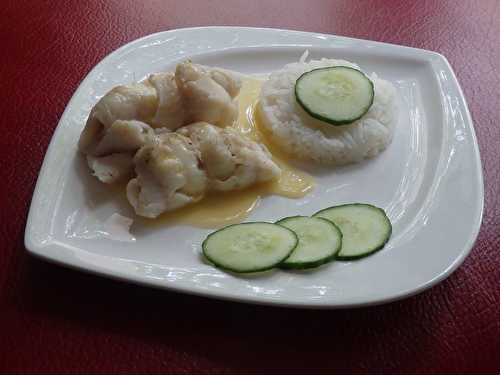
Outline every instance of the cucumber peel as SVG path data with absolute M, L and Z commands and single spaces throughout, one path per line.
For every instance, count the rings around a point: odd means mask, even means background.
M 338 254 L 336 259 L 343 260 L 353 260 L 365 257 L 383 248 L 389 239 L 392 233 L 392 225 L 384 210 L 373 205 L 360 203 L 346 204 L 323 209 L 312 216 L 315 217 L 321 217 L 331 221 L 337 225 L 343 234 L 342 248 Z
M 340 250 L 342 245 L 342 233 L 334 223 L 322 218 L 299 216 L 295 216 L 282 219 L 276 223 L 292 230 L 297 234 L 298 240 L 298 244 L 289 257 L 284 260 L 279 266 L 280 268 L 293 269 L 303 269 L 314 268 L 326 263 L 332 261 Z
M 250 222 L 227 226 L 209 235 L 202 244 L 203 253 L 206 258 L 217 267 L 230 271 L 238 273 L 247 273 L 264 271 L 273 268 L 279 264 L 290 255 L 297 245 L 298 241 L 297 235 L 291 230 L 280 225 L 264 222 Z
M 328 67 L 315 69 L 302 74 L 297 80 L 295 86 L 295 96 L 297 101 L 304 110 L 311 116 L 319 120 L 336 126 L 349 124 L 359 119 L 365 115 L 373 104 L 374 96 L 374 86 L 372 81 L 360 70 L 344 66 Z

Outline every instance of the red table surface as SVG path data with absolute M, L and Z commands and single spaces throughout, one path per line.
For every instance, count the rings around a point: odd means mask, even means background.
M 500 105 L 500 2 L 492 0 L 462 1 L 226 1 L 115 0 L 111 1 L 46 1 L 6 0 L 0 8 L 1 80 L 0 197 L 1 201 L 0 252 L 0 374 L 240 374 L 279 371 L 283 373 L 410 374 L 435 374 L 500 373 L 500 267 L 499 246 L 500 128 L 497 123 Z M 483 162 L 486 198 L 483 226 L 473 250 L 462 266 L 443 283 L 419 295 L 387 305 L 361 309 L 334 311 L 297 310 L 223 302 L 125 284 L 52 265 L 27 255 L 22 241 L 32 191 L 48 144 L 67 102 L 88 71 L 111 51 L 136 38 L 159 31 L 199 25 L 241 25 L 297 29 L 369 39 L 433 50 L 446 55 L 456 72 L 472 112 Z

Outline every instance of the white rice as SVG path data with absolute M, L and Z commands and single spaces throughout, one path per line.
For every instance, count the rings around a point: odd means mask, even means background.
M 334 126 L 313 118 L 304 111 L 296 101 L 294 93 L 295 82 L 301 74 L 316 68 L 332 66 L 346 66 L 360 69 L 356 64 L 344 60 L 324 59 L 304 62 L 307 55 L 304 55 L 299 62 L 286 65 L 283 69 L 272 73 L 267 81 L 263 84 L 260 96 L 262 125 L 267 129 L 273 141 L 287 153 L 301 160 L 308 160 L 327 165 L 337 165 L 358 162 L 368 157 L 373 157 L 385 149 L 391 141 L 397 116 L 397 110 L 395 102 L 395 88 L 391 83 L 379 78 L 373 73 L 370 77 L 374 85 L 375 94 L 373 104 L 369 110 L 362 118 L 351 124 L 340 126 Z

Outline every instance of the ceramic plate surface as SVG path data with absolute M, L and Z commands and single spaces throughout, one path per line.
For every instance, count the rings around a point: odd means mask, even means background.
M 61 264 L 120 279 L 162 288 L 212 297 L 257 303 L 320 308 L 350 307 L 386 302 L 417 293 L 441 281 L 457 268 L 468 254 L 478 234 L 483 210 L 483 180 L 478 147 L 470 114 L 455 75 L 444 57 L 433 52 L 369 41 L 319 34 L 283 30 L 227 27 L 210 27 L 174 30 L 151 35 L 129 43 L 108 56 L 93 69 L 81 84 L 69 103 L 60 121 L 44 160 L 32 202 L 25 235 L 25 245 L 31 253 Z M 200 245 L 210 230 L 181 226 L 155 228 L 132 225 L 132 236 L 111 234 L 109 218 L 114 212 L 133 218 L 130 208 L 111 191 L 98 194 L 99 182 L 91 177 L 81 156 L 77 152 L 77 140 L 92 106 L 113 86 L 139 80 L 154 72 L 169 69 L 188 57 L 197 63 L 219 66 L 251 74 L 268 73 L 298 59 L 307 48 L 311 58 L 340 58 L 356 62 L 368 73 L 375 72 L 396 85 L 400 109 L 399 120 L 392 144 L 379 156 L 355 165 L 335 169 L 316 177 L 318 187 L 304 198 L 295 200 L 274 196 L 264 198 L 247 221 L 272 221 L 291 215 L 310 215 L 325 207 L 348 202 L 369 202 L 385 209 L 393 224 L 393 236 L 385 249 L 368 258 L 354 262 L 335 262 L 311 272 L 275 272 L 253 277 L 238 277 L 222 272 L 203 262 Z

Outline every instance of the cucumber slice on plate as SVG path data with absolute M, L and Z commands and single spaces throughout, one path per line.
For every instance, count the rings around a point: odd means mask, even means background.
M 369 255 L 378 250 L 382 249 L 389 239 L 392 232 L 392 226 L 384 210 L 369 204 L 356 203 L 336 206 L 322 210 L 313 215 L 313 217 L 320 217 L 331 221 L 337 225 L 343 234 L 342 241 L 342 247 L 336 258 L 340 260 L 351 260 L 361 258 Z
M 275 224 L 263 222 L 252 222 L 227 226 L 209 235 L 202 244 L 203 253 L 208 260 L 218 267 L 230 271 L 240 273 L 246 273 L 264 271 L 273 268 L 279 264 L 290 255 L 297 245 L 298 241 L 297 235 L 291 230 L 282 226 Z
M 336 67 L 319 68 L 302 74 L 297 80 L 295 86 L 295 93 L 297 101 L 306 112 L 313 117 L 333 125 L 342 125 L 351 123 L 362 117 L 369 109 L 373 103 L 374 95 L 374 87 L 372 81 L 362 72 L 353 68 L 342 66 L 334 66 Z
M 285 218 L 276 223 L 290 229 L 295 232 L 298 238 L 298 244 L 289 257 L 284 260 L 279 266 L 280 268 L 301 269 L 313 268 L 333 260 L 341 248 L 342 242 L 342 234 L 338 227 L 330 221 L 317 217 L 311 217 L 297 216 Z

